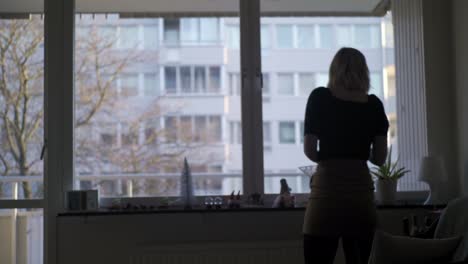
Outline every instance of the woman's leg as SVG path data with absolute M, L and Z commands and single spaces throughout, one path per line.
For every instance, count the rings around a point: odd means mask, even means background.
M 346 264 L 367 264 L 371 251 L 373 239 L 373 234 L 362 236 L 344 236 L 342 239 L 343 249 L 345 254 Z
M 318 236 L 304 235 L 304 252 L 305 264 L 333 264 L 335 257 L 338 245 L 339 237 Z

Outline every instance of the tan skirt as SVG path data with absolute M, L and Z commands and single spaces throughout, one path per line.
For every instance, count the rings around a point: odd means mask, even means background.
M 374 202 L 374 185 L 366 162 L 362 161 L 342 160 L 330 160 L 319 163 L 317 170 L 312 177 L 310 186 L 311 192 L 304 219 L 303 232 L 308 235 L 331 236 L 353 236 L 368 235 L 374 231 L 376 224 L 376 210 Z

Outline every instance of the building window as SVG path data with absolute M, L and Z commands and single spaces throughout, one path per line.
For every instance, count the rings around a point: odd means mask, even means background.
M 176 117 L 170 116 L 166 116 L 164 119 L 165 136 L 167 143 L 176 143 L 178 139 L 177 122 L 177 121 Z
M 230 129 L 230 143 L 233 144 L 242 144 L 242 133 L 241 122 L 239 121 L 232 121 L 229 123 Z
M 158 29 L 158 25 L 146 25 L 143 27 L 144 47 L 146 49 L 156 49 L 158 46 L 159 38 Z
M 216 18 L 180 18 L 181 30 L 181 39 L 183 44 L 194 44 L 211 43 L 215 43 L 219 41 L 219 20 Z
M 338 47 L 348 47 L 353 46 L 352 37 L 351 25 L 338 25 L 337 28 L 337 43 Z
M 177 80 L 176 67 L 165 67 L 164 70 L 165 76 L 164 74 L 165 80 L 164 78 L 165 87 L 165 91 L 169 94 L 175 94 L 177 90 Z
M 305 49 L 311 49 L 315 48 L 315 39 L 314 26 L 312 25 L 301 25 L 297 26 L 297 28 L 298 33 L 297 34 L 298 41 L 297 42 L 298 48 Z
M 271 27 L 268 25 L 261 25 L 261 48 L 263 49 L 267 49 L 271 48 Z
M 113 123 L 104 123 L 106 124 L 101 124 L 99 128 L 100 130 L 99 135 L 100 133 L 100 144 L 104 145 L 106 148 L 116 146 L 117 144 L 117 124 Z
M 144 76 L 144 92 L 145 96 L 157 96 L 160 94 L 159 87 L 159 75 L 156 73 L 145 73 Z
M 144 145 L 152 145 L 157 143 L 161 132 L 160 131 L 160 126 L 159 119 L 149 119 L 144 122 Z
M 294 95 L 294 76 L 293 74 L 285 73 L 281 73 L 277 75 L 278 79 L 278 94 L 281 95 Z
M 112 26 L 103 26 L 99 27 L 98 32 L 100 36 L 97 40 L 102 46 L 110 45 L 112 49 L 116 47 L 116 45 L 115 45 L 117 38 L 117 32 L 116 27 Z M 78 38 L 82 39 L 85 38 L 89 38 L 89 34 L 91 33 L 89 27 L 86 27 L 84 31 L 80 33 L 77 32 Z M 86 34 L 88 35 L 83 35 Z
M 120 35 L 119 40 L 120 44 L 120 48 L 125 49 L 134 49 L 138 48 L 139 40 L 138 27 L 136 26 L 124 26 L 120 27 Z
M 227 26 L 226 27 L 226 33 L 227 47 L 230 49 L 240 49 L 240 35 L 239 26 L 237 25 L 229 25 Z
M 181 92 L 184 93 L 190 93 L 193 91 L 192 84 L 192 71 L 191 67 L 187 66 L 183 66 L 179 68 L 180 70 L 180 77 L 181 81 L 180 82 L 181 88 Z
M 269 73 L 263 73 L 263 95 L 269 95 L 271 91 L 271 86 L 270 75 Z
M 208 92 L 215 93 L 219 93 L 221 89 L 221 78 L 220 67 L 209 67 L 209 87 Z
M 277 25 L 276 28 L 276 39 L 277 47 L 280 48 L 292 48 L 294 47 L 293 36 L 293 26 L 291 25 Z
M 356 47 L 365 49 L 381 47 L 381 43 L 380 38 L 381 40 L 379 25 L 355 25 L 354 31 L 355 33 L 354 40 Z
M 194 91 L 197 92 L 206 92 L 206 76 L 205 67 L 201 67 L 197 66 L 196 68 L 195 66 L 195 78 L 194 82 L 195 84 Z
M 318 26 L 319 34 L 319 48 L 325 49 L 329 49 L 334 48 L 333 29 L 334 28 L 330 25 L 320 25 Z
M 215 18 L 201 18 L 199 19 L 200 23 L 200 33 L 201 31 L 200 41 L 206 43 L 215 43 L 219 41 L 219 19 Z
M 139 128 L 139 124 L 123 123 L 121 123 L 121 137 L 120 135 L 121 141 L 121 145 L 124 146 L 132 146 L 138 144 Z
M 298 75 L 299 81 L 299 94 L 302 95 L 309 95 L 311 92 L 315 87 L 315 79 L 313 74 L 311 73 L 301 73 Z
M 120 78 L 120 92 L 121 96 L 126 97 L 137 96 L 138 94 L 138 74 L 122 74 Z
M 164 43 L 167 45 L 179 45 L 180 34 L 179 33 L 179 28 L 180 20 L 178 19 L 174 19 L 170 18 L 172 19 L 164 19 Z
M 208 120 L 207 127 L 208 134 L 207 141 L 210 142 L 221 142 L 222 140 L 222 130 L 221 117 L 219 116 L 209 116 L 207 122 Z
M 287 121 L 288 122 L 279 122 L 279 140 L 280 144 L 295 144 L 295 122 L 291 122 Z
M 263 124 L 263 137 L 264 145 L 270 145 L 272 144 L 271 127 L 271 122 L 267 121 L 264 121 Z

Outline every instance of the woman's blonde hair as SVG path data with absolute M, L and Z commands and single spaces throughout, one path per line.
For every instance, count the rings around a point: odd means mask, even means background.
M 369 71 L 365 57 L 359 50 L 353 48 L 343 47 L 335 55 L 330 66 L 328 88 L 333 89 L 342 89 L 350 91 L 362 91 L 366 93 L 370 90 L 370 85 Z

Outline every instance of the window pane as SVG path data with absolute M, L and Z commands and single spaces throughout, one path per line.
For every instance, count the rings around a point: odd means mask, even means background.
M 192 86 L 191 79 L 192 81 L 191 74 L 191 67 L 183 66 L 184 67 L 180 67 L 181 88 L 181 91 L 184 93 L 191 93 L 192 91 Z
M 372 40 L 371 31 L 370 25 L 356 25 L 355 28 L 355 35 L 354 39 L 355 41 L 355 45 L 360 48 L 371 48 L 372 44 Z
M 263 94 L 266 95 L 270 94 L 271 89 L 270 86 L 271 86 L 270 79 L 270 74 L 268 73 L 263 73 Z
M 294 122 L 280 122 L 279 125 L 279 142 L 282 144 L 294 144 L 295 142 L 295 126 Z
M 232 95 L 240 95 L 240 88 L 241 86 L 240 77 L 238 73 L 229 73 L 229 94 Z
M 319 25 L 319 33 L 320 35 L 319 48 L 325 48 L 329 49 L 334 47 L 333 33 L 333 29 L 331 25 Z
M 276 39 L 277 47 L 280 48 L 293 48 L 293 27 L 290 25 L 278 25 L 276 28 Z
M 221 142 L 222 138 L 222 133 L 221 118 L 218 116 L 210 116 L 208 120 L 208 131 L 210 132 L 208 136 L 209 136 L 208 141 L 211 142 Z
M 182 116 L 180 119 L 180 125 L 179 134 L 182 141 L 187 142 L 191 142 L 192 140 L 193 135 L 192 124 L 192 118 L 189 116 Z
M 367 41 L 367 45 L 373 48 L 371 56 L 366 55 L 371 75 L 371 92 L 379 95 L 385 105 L 389 120 L 397 120 L 395 100 L 394 84 L 394 61 L 388 54 L 395 52 L 381 45 L 393 42 L 393 36 L 391 32 L 391 16 L 381 18 L 369 17 L 261 17 L 261 27 L 271 26 L 274 43 L 274 48 L 267 50 L 262 50 L 262 70 L 273 74 L 270 79 L 274 92 L 270 94 L 268 100 L 263 100 L 263 121 L 271 123 L 272 139 L 270 151 L 264 150 L 264 189 L 266 193 L 280 193 L 280 179 L 287 179 L 293 193 L 303 193 L 310 192 L 309 177 L 305 176 L 297 168 L 301 166 L 314 165 L 297 147 L 303 142 L 304 119 L 305 108 L 310 92 L 318 86 L 327 86 L 329 66 L 337 49 L 343 46 L 356 47 L 355 37 L 360 33 L 359 29 L 355 32 L 357 26 L 368 26 L 367 34 L 361 34 Z M 425 188 L 412 176 L 408 176 L 408 183 L 401 181 L 399 188 L 407 190 L 420 190 Z M 389 143 L 397 144 L 396 130 L 391 130 Z M 292 52 L 286 52 L 280 47 L 298 47 Z M 385 43 L 381 43 L 382 34 L 385 34 Z M 268 136 L 264 134 L 266 147 Z M 264 86 L 267 86 L 266 79 L 264 75 Z M 299 96 L 283 96 L 286 94 Z M 262 36 L 266 31 L 261 31 Z M 287 27 L 281 28 L 278 25 Z
M 177 126 L 177 121 L 176 117 L 165 117 L 164 122 L 165 120 L 165 131 L 166 135 L 165 136 L 168 143 L 176 143 L 177 139 L 177 133 L 178 135 Z
M 299 87 L 300 95 L 309 95 L 314 88 L 315 84 L 315 82 L 314 75 L 311 73 L 303 73 L 299 74 Z
M 0 233 L 2 240 L 0 247 L 1 252 L 0 257 L 0 263 L 20 263 L 43 264 L 44 245 L 44 220 L 43 209 L 0 209 Z
M 121 145 L 124 146 L 138 145 L 138 141 L 139 123 L 137 122 L 133 123 L 121 123 Z
M 174 67 L 165 67 L 165 89 L 167 93 L 172 93 L 170 94 L 176 93 L 177 86 L 176 75 L 176 68 Z
M 206 82 L 205 67 L 195 67 L 195 92 L 202 92 L 206 91 Z
M 109 45 L 113 48 L 115 47 L 115 45 L 117 38 L 116 33 L 117 31 L 115 27 L 113 26 L 101 26 L 99 29 L 99 37 L 98 35 L 99 40 L 99 44 L 102 44 L 102 46 Z M 89 34 L 88 36 L 84 35 L 81 36 L 84 37 L 89 37 Z M 88 27 L 88 29 L 88 35 L 90 32 Z
M 262 49 L 266 49 L 271 48 L 271 27 L 267 25 L 261 25 L 261 47 Z
M 229 49 L 227 25 L 232 25 L 233 45 L 239 47 L 239 19 L 235 17 L 215 17 L 203 18 L 189 17 L 153 18 L 132 18 L 94 19 L 91 15 L 77 22 L 77 27 L 87 26 L 92 30 L 101 26 L 111 26 L 117 28 L 120 36 L 120 27 L 138 28 L 135 32 L 128 30 L 129 39 L 141 41 L 141 46 L 135 49 L 123 49 L 116 51 L 107 48 L 97 55 L 90 49 L 77 50 L 75 56 L 77 75 L 80 81 L 76 83 L 77 99 L 75 115 L 81 124 L 75 128 L 75 140 L 79 143 L 75 150 L 76 166 L 76 188 L 89 188 L 98 189 L 102 197 L 180 196 L 180 176 L 185 156 L 188 160 L 194 174 L 195 195 L 228 195 L 234 190 L 242 190 L 242 144 L 230 144 L 229 121 L 239 122 L 237 131 L 240 138 L 240 97 L 222 93 L 229 90 L 229 72 L 236 73 L 240 71 L 239 50 Z M 142 96 L 119 96 L 119 92 L 130 94 L 141 90 Z M 98 71 L 89 58 L 98 58 Z M 237 73 L 235 84 L 240 91 L 240 81 Z M 92 34 L 84 33 L 83 38 L 86 42 Z M 219 37 L 221 32 L 226 32 L 226 38 Z M 189 44 L 181 47 L 180 42 Z M 79 67 L 82 61 L 86 67 Z M 162 46 L 157 44 L 162 41 Z
M 264 143 L 267 145 L 271 144 L 272 140 L 271 135 L 271 123 L 269 122 L 263 122 L 263 135 Z
M 144 124 L 144 145 L 152 145 L 157 143 L 158 139 L 161 134 L 159 119 L 151 118 L 153 119 L 146 120 Z
M 297 27 L 298 31 L 298 48 L 311 49 L 315 47 L 314 29 L 314 25 L 302 25 Z
M 0 199 L 37 199 L 43 197 L 43 162 L 40 158 L 44 135 L 44 125 L 43 121 L 44 111 L 44 26 L 43 21 L 39 15 L 31 15 L 29 19 L 10 19 L 3 17 L 0 21 L 0 88 L 0 111 L 1 115 L 0 122 L 0 176 Z M 22 177 L 27 176 L 29 180 L 21 181 L 13 181 L 11 177 Z M 0 262 L 4 264 L 2 255 L 0 252 Z M 92 36 L 97 37 L 97 33 Z M 5 180 L 9 177 L 10 181 Z
M 159 95 L 159 77 L 157 73 L 145 73 L 144 76 L 144 86 L 145 96 L 155 96 Z
M 210 67 L 209 70 L 209 92 L 211 92 L 215 93 L 220 91 L 221 84 L 220 68 L 218 67 Z
M 351 26 L 349 25 L 340 25 L 338 26 L 337 27 L 337 41 L 338 47 L 349 47 L 353 46 L 352 41 Z
M 184 43 L 194 43 L 198 41 L 199 39 L 199 19 L 197 18 L 185 18 L 180 20 L 181 26 L 181 38 Z
M 164 19 L 164 43 L 167 45 L 178 45 L 179 43 L 179 19 Z
M 283 95 L 294 95 L 294 79 L 293 74 L 278 74 L 278 94 Z
M 120 47 L 124 49 L 134 49 L 138 47 L 139 38 L 138 37 L 138 28 L 135 26 L 124 26 L 120 27 Z
M 219 37 L 218 19 L 216 18 L 200 18 L 201 39 L 201 41 L 206 42 L 217 42 L 219 38 L 218 35 Z
M 158 44 L 159 35 L 158 32 L 158 25 L 146 25 L 143 27 L 144 41 L 144 48 L 147 49 L 153 49 L 157 48 Z
M 206 126 L 206 117 L 202 116 L 196 116 L 195 119 L 195 132 L 194 130 L 195 135 L 194 136 L 196 141 L 200 142 L 201 141 L 206 141 L 206 131 L 207 133 Z
M 230 25 L 226 27 L 227 37 L 227 44 L 228 48 L 233 49 L 240 49 L 240 37 L 239 26 L 231 25 Z
M 126 97 L 130 96 L 134 96 L 138 95 L 138 75 L 134 74 L 125 74 L 120 77 L 121 86 L 121 95 Z

